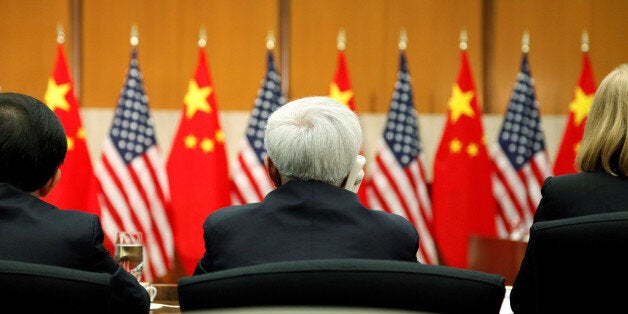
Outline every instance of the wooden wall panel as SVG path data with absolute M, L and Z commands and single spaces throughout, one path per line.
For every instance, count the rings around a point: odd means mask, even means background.
M 66 35 L 64 48 L 69 64 L 72 59 L 72 45 L 70 23 L 70 0 L 56 1 L 26 0 L 19 1 L 9 0 L 0 0 L 0 37 L 2 41 L 0 45 L 0 90 L 4 92 L 18 92 L 28 94 L 42 100 L 45 93 L 46 83 L 52 72 L 56 54 L 57 23 L 62 26 Z
M 542 114 L 562 114 L 566 113 L 581 71 L 582 55 L 580 47 L 582 31 L 587 30 L 590 38 L 590 55 L 597 83 L 616 66 L 627 60 L 628 34 L 620 30 L 628 29 L 628 2 L 622 1 L 567 0 L 551 1 L 538 0 L 524 1 L 505 1 L 489 0 L 495 7 L 494 13 L 493 58 L 489 59 L 491 72 L 486 95 L 494 113 L 504 113 L 520 66 L 522 33 L 527 29 L 530 34 L 530 46 L 529 59 Z
M 384 20 L 385 38 L 384 43 L 386 68 L 383 74 L 386 79 L 383 91 L 384 100 L 376 111 L 387 112 L 398 68 L 398 44 L 400 28 L 405 28 L 408 36 L 407 56 L 411 75 L 416 108 L 421 113 L 444 113 L 447 109 L 447 103 L 451 94 L 451 89 L 457 78 L 460 62 L 459 38 L 462 29 L 466 29 L 468 34 L 468 54 L 475 82 L 479 92 L 483 89 L 483 42 L 484 35 L 481 30 L 481 1 L 441 1 L 437 0 L 423 1 L 387 1 Z M 482 107 L 482 97 L 481 92 L 479 102 Z
M 347 60 L 359 112 L 386 113 L 398 65 L 398 41 L 400 28 L 405 28 L 409 37 L 407 52 L 418 111 L 422 113 L 443 113 L 459 66 L 458 36 L 461 29 L 466 28 L 469 35 L 469 56 L 482 107 L 486 113 L 502 114 L 506 107 L 521 59 L 520 43 L 523 31 L 529 30 L 531 38 L 530 60 L 542 114 L 565 114 L 581 67 L 580 37 L 583 30 L 588 30 L 591 42 L 591 56 L 597 81 L 621 62 L 625 62 L 628 45 L 628 2 L 620 0 L 585 0 L 475 1 L 439 0 L 289 1 L 290 41 L 288 97 L 292 98 L 315 94 L 325 94 L 336 66 L 336 37 L 340 28 L 344 28 L 347 35 Z M 249 110 L 265 69 L 265 39 L 268 31 L 273 30 L 280 39 L 280 0 L 249 1 L 245 0 L 222 1 L 122 0 L 100 1 L 62 0 L 0 0 L 0 35 L 4 42 L 0 49 L 0 86 L 6 91 L 19 91 L 42 97 L 54 59 L 57 22 L 62 23 L 67 34 L 65 48 L 73 72 L 78 73 L 80 105 L 88 107 L 114 107 L 128 66 L 130 50 L 129 37 L 131 26 L 137 23 L 140 35 L 139 59 L 152 108 L 180 109 L 187 82 L 196 67 L 198 30 L 205 25 L 208 37 L 206 50 L 219 104 L 224 110 Z M 82 54 L 78 64 L 73 57 L 71 10 L 78 3 L 82 17 Z M 274 53 L 280 68 L 282 59 L 279 43 Z
M 199 30 L 204 25 L 209 39 L 205 48 L 219 108 L 229 110 L 247 110 L 251 108 L 265 70 L 266 37 L 269 30 L 278 31 L 278 8 L 276 0 L 252 1 L 243 0 L 231 1 L 154 1 L 144 0 L 130 1 L 117 0 L 113 1 L 84 1 L 84 102 L 87 106 L 104 107 L 114 106 L 124 79 L 130 56 L 129 36 L 133 23 L 138 26 L 140 41 L 138 47 L 138 57 L 146 89 L 152 108 L 180 108 L 187 88 L 187 83 L 192 76 L 197 63 Z
M 326 94 L 335 70 L 337 61 L 336 39 L 339 29 L 344 28 L 347 36 L 346 57 L 358 112 L 387 112 L 398 67 L 398 42 L 401 28 L 405 28 L 409 38 L 409 45 L 407 51 L 419 112 L 444 112 L 451 92 L 451 86 L 455 82 L 460 60 L 458 45 L 461 28 L 466 28 L 469 34 L 469 53 L 477 85 L 482 86 L 481 59 L 480 7 L 479 2 L 439 1 L 345 1 L 326 0 L 322 1 L 295 1 L 291 2 L 290 83 L 290 98 Z

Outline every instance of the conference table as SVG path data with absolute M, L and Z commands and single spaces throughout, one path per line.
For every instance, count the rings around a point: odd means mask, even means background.
M 157 294 L 154 300 L 151 304 L 151 308 L 150 313 L 154 314 L 167 313 L 181 313 L 179 306 L 177 286 L 176 284 L 155 283 L 151 285 L 157 288 Z

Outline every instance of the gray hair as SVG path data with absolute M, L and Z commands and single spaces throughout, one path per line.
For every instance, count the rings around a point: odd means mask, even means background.
M 316 180 L 337 186 L 341 184 L 350 171 L 362 144 L 362 132 L 358 116 L 346 106 L 328 97 L 318 96 L 313 96 L 294 100 L 277 109 L 268 119 L 265 134 L 265 143 L 268 155 L 284 180 Z

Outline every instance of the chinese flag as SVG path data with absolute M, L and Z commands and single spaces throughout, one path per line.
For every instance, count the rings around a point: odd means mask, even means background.
M 332 81 L 329 88 L 329 97 L 349 107 L 353 111 L 357 113 L 354 99 L 354 95 L 351 84 L 346 60 L 344 50 L 338 50 L 337 67 Z M 360 200 L 363 205 L 368 207 L 366 188 L 367 182 L 364 180 L 357 193 Z M 362 149 L 359 154 L 363 155 Z
M 85 138 L 85 133 L 79 112 L 79 105 L 74 93 L 73 84 L 69 74 L 68 68 L 62 44 L 58 44 L 56 58 L 52 74 L 48 81 L 44 99 L 45 104 L 54 112 L 60 120 L 66 132 L 68 148 L 65 160 L 60 168 L 62 176 L 58 183 L 44 200 L 63 209 L 73 209 L 99 214 L 94 186 L 95 181 L 92 164 L 89 155 Z
M 461 66 L 448 103 L 447 118 L 443 134 L 435 157 L 432 188 L 432 200 L 434 231 L 437 245 L 441 258 L 441 264 L 454 267 L 466 268 L 469 235 L 496 236 L 495 220 L 497 207 L 493 196 L 491 179 L 492 165 L 488 156 L 476 91 L 466 51 L 461 52 Z
M 583 134 L 585 124 L 592 102 L 596 89 L 591 63 L 588 53 L 584 52 L 582 60 L 582 69 L 578 83 L 576 87 L 573 99 L 569 106 L 569 110 L 566 125 L 556 158 L 554 165 L 554 174 L 559 175 L 577 172 L 575 165 L 575 159 Z
M 202 225 L 206 217 L 219 208 L 231 205 L 230 194 L 230 185 L 225 145 L 225 137 L 219 121 L 219 111 L 212 82 L 209 71 L 204 50 L 199 48 L 199 60 L 194 76 L 189 82 L 178 128 L 172 144 L 170 155 L 166 165 L 169 178 L 173 211 L 173 228 L 175 243 L 175 250 L 186 274 L 191 275 L 204 250 L 203 233 Z

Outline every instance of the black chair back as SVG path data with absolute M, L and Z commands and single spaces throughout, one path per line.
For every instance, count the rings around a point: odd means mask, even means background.
M 110 283 L 110 275 L 105 273 L 98 273 L 47 265 L 5 260 L 0 260 L 0 298 L 5 308 L 13 308 L 16 312 L 25 313 L 108 313 L 111 292 Z
M 592 215 L 535 223 L 531 228 L 529 245 L 533 251 L 538 309 L 540 313 L 604 313 L 615 312 L 624 307 L 628 290 L 625 286 L 628 282 L 628 212 L 618 212 Z
M 178 279 L 179 300 L 182 311 L 237 307 L 282 306 L 320 306 L 381 308 L 442 313 L 499 313 L 505 292 L 505 281 L 504 276 L 475 271 L 440 266 L 398 261 L 353 259 L 341 260 L 312 260 L 271 263 L 232 269 Z

